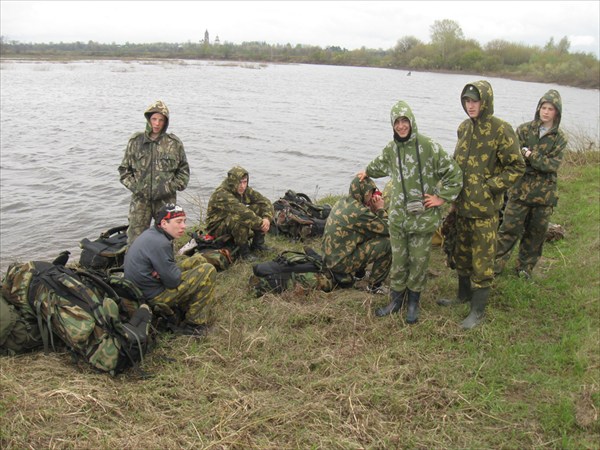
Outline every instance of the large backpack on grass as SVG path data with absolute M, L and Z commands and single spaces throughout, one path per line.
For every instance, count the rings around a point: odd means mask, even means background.
M 281 293 L 285 291 L 296 290 L 303 292 L 314 290 L 321 290 L 325 292 L 330 292 L 335 288 L 336 284 L 335 280 L 331 273 L 323 267 L 323 263 L 320 255 L 306 248 L 305 252 L 285 251 L 279 254 L 274 260 L 260 263 L 253 265 L 253 274 L 250 278 L 249 283 L 257 298 L 267 293 Z
M 331 205 L 318 205 L 312 202 L 310 198 L 305 194 L 288 190 L 283 197 L 273 203 L 275 213 L 270 231 L 276 234 L 282 234 L 298 240 L 302 240 L 311 237 L 323 236 L 326 220 L 331 210 Z
M 122 266 L 124 262 L 124 258 L 127 247 L 127 233 L 128 225 L 121 225 L 102 232 L 98 238 L 92 241 L 87 238 L 82 239 L 79 244 L 82 250 L 79 262 L 80 266 L 87 269 L 98 270 L 105 270 Z
M 65 345 L 75 356 L 87 362 L 95 369 L 115 375 L 130 366 L 137 366 L 148 348 L 148 332 L 152 315 L 147 305 L 142 305 L 131 313 L 135 305 L 128 311 L 120 307 L 121 298 L 111 286 L 95 274 L 45 262 L 30 262 L 23 264 L 14 264 L 10 266 L 3 284 L 3 293 L 8 301 L 25 317 L 29 323 L 37 325 L 45 351 Z

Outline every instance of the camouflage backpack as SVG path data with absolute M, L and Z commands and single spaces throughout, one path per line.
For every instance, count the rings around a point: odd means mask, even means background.
M 326 220 L 331 210 L 331 205 L 318 205 L 312 202 L 310 198 L 305 194 L 288 190 L 283 197 L 273 203 L 275 213 L 270 232 L 277 234 L 282 234 L 299 240 L 303 240 L 309 237 L 322 236 L 324 231 Z
M 146 304 L 138 308 L 136 302 L 125 306 L 123 300 L 110 285 L 94 274 L 80 270 L 72 270 L 63 266 L 44 262 L 29 262 L 24 264 L 14 264 L 10 266 L 4 281 L 2 289 L 5 297 L 29 323 L 37 325 L 45 351 L 54 350 L 63 344 L 79 359 L 84 360 L 97 370 L 115 375 L 130 366 L 137 366 L 148 348 L 148 333 L 152 315 L 150 309 Z
M 309 248 L 305 248 L 305 252 L 285 251 L 279 254 L 274 260 L 260 263 L 253 265 L 253 274 L 250 278 L 249 283 L 255 294 L 258 298 L 266 293 L 280 293 L 291 290 L 297 290 L 303 292 L 314 290 L 331 291 L 337 286 L 331 273 L 323 267 L 322 257 Z

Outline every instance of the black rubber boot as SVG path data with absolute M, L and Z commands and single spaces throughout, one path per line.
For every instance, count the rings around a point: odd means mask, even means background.
M 480 289 L 476 289 L 472 291 L 471 307 L 469 315 L 465 318 L 461 324 L 462 328 L 466 329 L 470 329 L 480 324 L 483 320 L 484 314 L 490 291 L 490 288 L 482 288 Z
M 458 289 L 457 298 L 453 299 L 449 299 L 443 298 L 436 301 L 437 304 L 441 306 L 452 306 L 460 304 L 465 303 L 471 300 L 472 293 L 471 290 L 471 284 L 469 276 L 459 276 L 458 281 Z
M 408 303 L 406 321 L 409 324 L 414 324 L 418 321 L 419 313 L 419 304 L 421 292 L 414 292 L 408 289 Z
M 383 317 L 392 314 L 398 313 L 402 307 L 404 303 L 405 294 L 405 290 L 400 292 L 392 290 L 391 289 L 390 294 L 391 302 L 387 306 L 382 308 L 378 308 L 375 313 L 377 317 Z
M 257 256 L 253 255 L 251 251 L 249 246 L 246 244 L 247 245 L 243 245 L 239 246 L 239 255 L 242 260 L 250 262 L 256 261 L 258 259 Z
M 265 241 L 265 234 L 261 232 L 256 232 L 253 237 L 252 242 L 250 248 L 250 250 L 254 251 L 267 252 L 272 250 L 270 247 L 266 246 Z

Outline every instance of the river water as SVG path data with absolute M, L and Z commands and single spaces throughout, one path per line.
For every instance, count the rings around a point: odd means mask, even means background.
M 126 223 L 130 193 L 120 184 L 117 169 L 130 134 L 144 129 L 143 110 L 156 99 L 162 99 L 171 110 L 169 130 L 183 141 L 191 168 L 191 181 L 178 200 L 188 211 L 188 224 L 200 221 L 211 193 L 232 166 L 241 165 L 250 172 L 250 184 L 274 201 L 289 188 L 315 198 L 346 192 L 353 175 L 375 157 L 391 138 L 390 109 L 399 98 L 407 101 L 414 111 L 420 131 L 438 141 L 449 153 L 453 153 L 457 126 L 466 117 L 458 98 L 463 85 L 481 76 L 440 74 L 369 68 L 195 61 L 150 61 L 128 62 L 108 60 L 67 62 L 3 61 L 1 65 L 0 268 L 3 272 L 11 261 L 50 260 L 62 250 L 70 250 L 74 261 L 79 258 L 79 242 L 83 237 L 93 238 L 106 228 Z M 544 84 L 488 78 L 495 91 L 495 114 L 515 126 L 531 119 L 538 100 L 549 88 L 558 89 L 564 101 L 562 126 L 567 130 L 599 136 L 599 90 L 587 90 Z

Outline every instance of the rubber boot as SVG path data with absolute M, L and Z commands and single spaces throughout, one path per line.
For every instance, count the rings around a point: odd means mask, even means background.
M 251 252 L 250 247 L 246 244 L 244 245 L 240 245 L 239 247 L 239 251 L 240 259 L 250 262 L 256 261 L 258 258 L 254 255 Z
M 458 281 L 458 289 L 457 298 L 453 299 L 449 299 L 443 298 L 436 301 L 437 304 L 441 306 L 452 306 L 460 304 L 465 303 L 471 300 L 472 295 L 470 277 L 468 276 L 459 276 Z
M 271 251 L 272 249 L 265 244 L 265 234 L 261 232 L 256 232 L 253 237 L 252 242 L 250 248 L 250 250 L 264 252 Z
M 383 317 L 388 315 L 397 313 L 402 307 L 404 303 L 405 294 L 405 290 L 400 292 L 392 290 L 390 292 L 391 302 L 387 306 L 382 308 L 378 308 L 375 313 L 377 317 Z
M 478 325 L 482 322 L 484 315 L 485 309 L 488 299 L 490 291 L 490 288 L 480 288 L 472 291 L 471 307 L 469 315 L 465 318 L 461 324 L 462 328 L 466 329 L 470 329 Z
M 407 310 L 406 323 L 410 324 L 414 324 L 418 321 L 419 313 L 419 304 L 421 292 L 414 292 L 408 289 L 408 305 Z
M 152 314 L 148 305 L 144 304 L 136 310 L 129 323 L 123 324 L 126 333 L 127 339 L 130 344 L 129 346 L 138 344 L 142 346 L 146 344 L 149 325 L 152 319 Z

